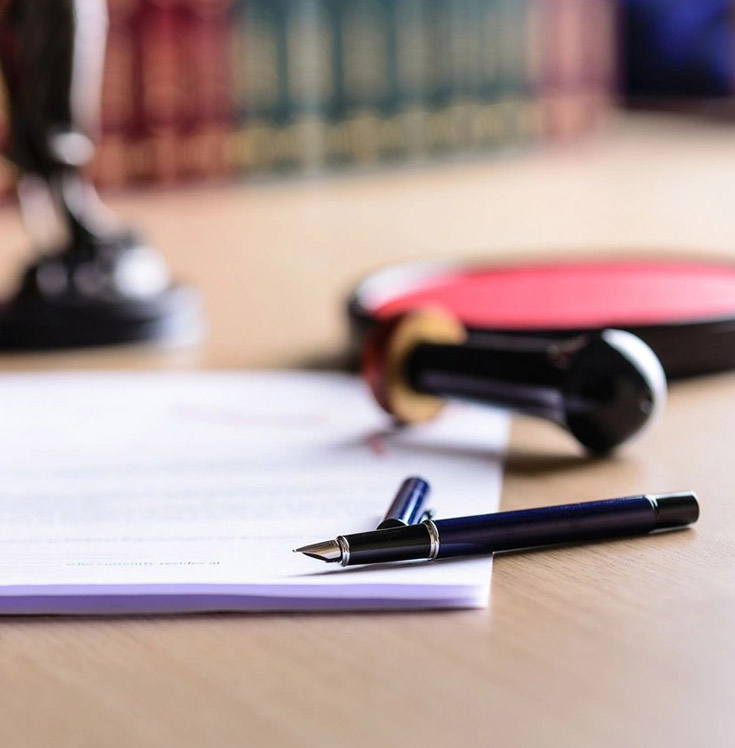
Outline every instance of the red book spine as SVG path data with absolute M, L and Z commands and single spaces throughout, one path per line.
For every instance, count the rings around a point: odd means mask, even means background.
M 618 83 L 617 77 L 619 49 L 618 20 L 618 0 L 589 0 L 585 4 L 586 14 L 585 25 L 587 32 L 585 38 L 584 63 L 592 124 L 596 124 L 611 108 L 614 102 Z
M 581 25 L 583 12 L 581 6 L 590 0 L 545 0 L 545 14 L 544 24 L 546 32 L 543 60 L 546 134 L 553 139 L 564 139 L 574 135 L 583 128 L 580 119 L 579 97 L 582 84 L 580 78 L 583 64 L 581 53 L 584 30 Z
M 4 204 L 10 201 L 13 188 L 13 169 L 9 161 L 0 155 L 0 204 Z M 3 82 L 0 79 L 0 154 L 4 153 L 8 143 L 9 133 L 9 122 L 7 96 Z
M 134 23 L 140 0 L 108 0 L 109 21 L 105 64 L 102 87 L 101 110 L 101 137 L 96 149 L 92 172 L 95 179 L 101 187 L 119 188 L 128 184 L 132 178 L 130 153 L 136 125 L 135 86 L 136 71 Z
M 3 156 L 9 144 L 10 134 L 10 125 L 8 96 L 5 81 L 0 74 L 0 204 L 10 202 L 14 192 L 15 170 L 10 161 Z M 15 46 L 8 39 L 2 38 L 3 46 Z M 0 13 L 3 13 L 3 2 L 0 0 Z M 4 30 L 0 27 L 0 34 L 4 34 Z
M 223 177 L 228 172 L 227 143 L 233 117 L 230 51 L 232 46 L 229 19 L 231 0 L 182 0 L 181 50 L 182 54 L 181 67 L 184 77 L 185 98 L 179 154 L 182 173 L 187 178 L 206 179 Z
M 182 129 L 186 103 L 184 66 L 187 62 L 186 55 L 180 36 L 184 26 L 180 6 L 175 0 L 141 0 L 136 32 L 138 61 L 137 70 L 137 126 L 135 167 L 137 179 L 165 184 L 175 182 L 179 177 L 179 139 Z
M 599 121 L 602 114 L 609 109 L 614 93 L 617 59 L 616 0 L 543 0 L 543 45 L 541 53 L 542 89 L 547 134 L 553 138 L 564 139 L 576 136 L 592 129 Z

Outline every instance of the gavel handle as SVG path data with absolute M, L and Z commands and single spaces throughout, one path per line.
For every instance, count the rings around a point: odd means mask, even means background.
M 536 346 L 513 347 L 510 336 L 506 347 L 498 345 L 492 347 L 475 343 L 453 344 L 418 344 L 407 358 L 405 372 L 407 380 L 416 391 L 441 397 L 451 397 L 503 407 L 560 422 L 564 419 L 564 404 L 560 386 L 565 371 L 560 358 L 553 353 L 547 340 Z

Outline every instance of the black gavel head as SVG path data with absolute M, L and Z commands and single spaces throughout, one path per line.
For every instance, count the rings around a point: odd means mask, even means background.
M 429 420 L 438 414 L 449 397 L 475 401 L 546 418 L 564 426 L 588 451 L 606 453 L 630 439 L 654 419 L 666 401 L 666 379 L 660 363 L 651 349 L 635 335 L 619 330 L 604 330 L 599 333 L 562 340 L 534 339 L 509 334 L 481 336 L 471 342 L 463 325 L 446 312 L 432 309 L 411 311 L 381 322 L 369 337 L 364 350 L 363 374 L 379 404 L 399 422 L 412 423 Z
M 633 334 L 624 331 L 610 329 L 583 338 L 575 352 L 571 354 L 563 381 L 564 423 L 577 440 L 590 451 L 601 453 L 611 451 L 637 434 L 646 426 L 654 421 L 665 405 L 667 394 L 666 376 L 659 360 L 649 346 Z

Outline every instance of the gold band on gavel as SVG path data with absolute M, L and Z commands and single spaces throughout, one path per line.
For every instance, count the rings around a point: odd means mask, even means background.
M 441 344 L 459 344 L 465 341 L 467 336 L 464 326 L 455 318 L 440 309 L 427 309 L 408 312 L 381 324 L 371 337 L 366 347 L 363 372 L 379 404 L 399 422 L 413 423 L 431 420 L 440 412 L 444 405 L 444 399 L 415 391 L 408 380 L 406 365 L 412 352 L 418 345 L 426 343 Z

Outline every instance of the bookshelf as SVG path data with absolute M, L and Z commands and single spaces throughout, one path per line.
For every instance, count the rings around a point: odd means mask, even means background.
M 100 185 L 112 187 L 300 173 L 314 173 L 479 154 L 519 151 L 543 141 L 573 138 L 595 129 L 613 103 L 617 72 L 616 0 L 109 0 L 110 24 L 103 98 L 103 138 L 93 171 Z

